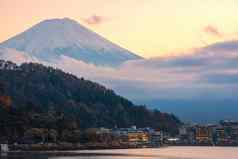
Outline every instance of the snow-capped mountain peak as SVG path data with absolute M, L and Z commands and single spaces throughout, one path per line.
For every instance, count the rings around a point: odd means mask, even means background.
M 31 28 L 20 34 L 0 44 L 3 47 L 11 48 L 28 53 L 29 55 L 45 60 L 55 59 L 61 55 L 68 56 L 75 59 L 85 61 L 83 62 L 93 63 L 97 65 L 108 65 L 115 66 L 120 64 L 128 60 L 132 60 L 142 58 L 127 50 L 122 48 L 115 44 L 109 41 L 92 31 L 83 26 L 76 21 L 66 18 L 62 19 L 54 19 L 46 20 L 37 24 Z

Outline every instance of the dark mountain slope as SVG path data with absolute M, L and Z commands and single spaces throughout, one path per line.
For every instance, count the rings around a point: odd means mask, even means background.
M 10 97 L 11 108 L 18 112 L 44 113 L 54 110 L 58 113 L 63 114 L 65 119 L 71 121 L 75 121 L 81 128 L 96 127 L 107 127 L 111 128 L 115 126 L 122 127 L 128 127 L 132 125 L 136 125 L 139 127 L 150 127 L 163 129 L 172 132 L 176 130 L 180 122 L 176 117 L 170 114 L 162 113 L 156 110 L 149 110 L 142 106 L 136 106 L 128 100 L 115 94 L 114 92 L 96 83 L 65 73 L 60 70 L 38 64 L 30 63 L 17 66 L 13 63 L 2 61 L 0 61 L 0 82 L 3 88 L 2 89 L 2 96 Z M 6 104 L 2 104 L 3 108 Z

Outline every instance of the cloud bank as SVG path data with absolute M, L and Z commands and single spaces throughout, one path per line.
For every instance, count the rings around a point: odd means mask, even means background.
M 202 48 L 193 50 L 185 55 L 174 57 L 155 58 L 129 61 L 117 68 L 97 66 L 79 61 L 66 56 L 61 56 L 60 60 L 47 62 L 39 61 L 26 56 L 24 53 L 11 50 L 0 51 L 0 57 L 19 63 L 26 61 L 40 62 L 44 64 L 56 67 L 81 77 L 101 83 L 114 90 L 121 95 L 130 99 L 137 103 L 144 104 L 149 104 L 163 108 L 162 104 L 166 105 L 166 103 L 161 103 L 161 101 L 176 101 L 171 103 L 167 107 L 161 110 L 169 111 L 177 113 L 181 116 L 184 114 L 179 114 L 180 109 L 186 112 L 187 108 L 179 107 L 178 106 L 181 101 L 189 101 L 191 107 L 195 106 L 202 109 L 206 112 L 205 109 L 214 108 L 211 112 L 221 109 L 223 112 L 228 106 L 225 104 L 231 104 L 231 106 L 238 104 L 237 93 L 238 95 L 238 41 L 225 41 L 227 42 L 218 43 Z M 235 107 L 232 111 L 238 113 L 238 108 Z M 213 114 L 214 118 L 219 114 Z M 172 111 L 170 105 L 174 106 Z M 197 105 L 202 102 L 204 105 Z M 224 105 L 219 106 L 220 102 Z
M 80 77 L 84 77 L 91 80 L 99 82 L 134 100 L 143 98 L 147 99 L 148 98 L 183 99 L 210 98 L 229 99 L 235 98 L 234 92 L 238 92 L 234 89 L 238 87 L 238 41 L 230 41 L 228 42 L 218 43 L 203 48 L 197 49 L 190 53 L 185 55 L 174 57 L 146 59 L 127 62 L 117 68 L 97 66 L 62 55 L 59 59 L 46 62 L 38 60 L 28 56 L 22 52 L 11 49 L 0 49 L 0 54 L 3 59 L 14 61 L 18 63 L 33 61 L 34 62 L 39 62 L 56 67 L 60 68 L 67 72 L 70 72 Z

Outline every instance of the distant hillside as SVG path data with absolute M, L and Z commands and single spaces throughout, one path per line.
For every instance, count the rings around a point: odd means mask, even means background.
M 6 107 L 9 108 L 17 114 L 22 123 L 27 125 L 27 127 L 32 127 L 38 123 L 38 118 L 32 117 L 33 114 L 43 114 L 52 111 L 57 112 L 53 114 L 63 114 L 65 120 L 75 122 L 81 129 L 92 127 L 107 127 L 112 128 L 116 126 L 119 127 L 129 127 L 134 124 L 138 127 L 151 127 L 166 130 L 164 131 L 175 132 L 180 122 L 174 115 L 161 112 L 157 110 L 149 110 L 144 106 L 136 106 L 128 100 L 122 97 L 117 95 L 112 91 L 96 83 L 65 73 L 60 70 L 33 63 L 23 64 L 19 66 L 13 63 L 4 61 L 0 61 L 0 85 L 1 89 L 0 94 L 0 102 L 1 104 L 0 113 L 6 113 Z M 27 121 L 31 118 L 31 122 Z

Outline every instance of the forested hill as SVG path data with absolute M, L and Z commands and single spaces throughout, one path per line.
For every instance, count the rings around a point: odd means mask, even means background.
M 4 61 L 0 61 L 0 113 L 15 112 L 26 127 L 35 127 L 43 114 L 46 114 L 50 111 L 55 112 L 53 118 L 56 118 L 63 115 L 65 121 L 73 122 L 82 129 L 90 127 L 107 127 L 112 128 L 116 126 L 119 127 L 130 127 L 131 125 L 135 125 L 139 127 L 150 127 L 157 128 L 172 132 L 176 130 L 180 122 L 174 115 L 161 112 L 157 110 L 149 110 L 144 106 L 136 106 L 128 100 L 122 97 L 117 95 L 112 91 L 96 83 L 89 81 L 50 67 L 46 67 L 40 64 L 30 63 L 26 63 L 19 66 L 13 63 Z M 35 115 L 38 114 L 38 119 L 31 116 Z M 0 119 L 4 117 L 4 115 L 1 115 Z

